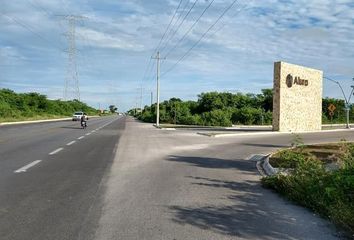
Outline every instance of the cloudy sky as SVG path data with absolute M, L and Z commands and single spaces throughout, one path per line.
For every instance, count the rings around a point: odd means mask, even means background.
M 143 87 L 143 104 L 149 104 L 151 91 L 156 97 L 156 61 L 151 59 L 159 48 L 162 58 L 161 67 L 161 100 L 176 97 L 195 100 L 199 93 L 209 91 L 246 92 L 259 93 L 262 88 L 272 88 L 273 70 L 273 63 L 280 60 L 303 65 L 323 70 L 325 76 L 339 81 L 349 93 L 354 75 L 354 0 L 170 0 L 1 0 L 0 11 L 0 88 L 9 88 L 19 92 L 37 91 L 53 99 L 63 98 L 65 81 L 68 77 L 68 66 L 74 66 L 68 63 L 68 20 L 65 16 L 72 15 L 83 16 L 76 23 L 76 57 L 81 99 L 96 108 L 114 104 L 124 111 L 135 106 L 136 102 L 140 105 L 140 92 L 139 88 Z M 324 96 L 343 98 L 340 91 L 334 83 L 324 80 Z M 69 80 L 68 95 L 73 97 L 75 84 Z

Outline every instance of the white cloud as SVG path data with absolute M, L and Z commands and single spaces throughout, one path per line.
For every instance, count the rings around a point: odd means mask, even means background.
M 81 35 L 85 36 L 89 42 L 90 43 L 84 42 L 84 44 L 89 44 L 90 46 L 108 48 L 116 48 L 126 50 L 135 51 L 139 51 L 143 50 L 143 46 L 140 44 L 134 43 L 134 40 L 130 39 L 131 37 L 115 35 L 112 35 L 105 33 L 89 29 L 85 29 L 81 28 L 83 29 L 78 29 L 78 33 Z
M 44 84 L 50 89 L 51 84 L 61 87 L 66 73 L 67 56 L 65 52 L 57 52 L 67 48 L 67 42 L 63 35 L 67 30 L 67 23 L 56 15 L 70 14 L 86 15 L 86 20 L 77 22 L 77 37 L 79 73 L 84 98 L 91 102 L 98 85 L 119 95 L 124 94 L 124 108 L 128 108 L 135 98 L 137 85 L 143 76 L 146 65 L 170 20 L 180 0 L 161 0 L 147 1 L 143 0 L 115 1 L 103 0 L 98 2 L 83 0 L 74 1 L 64 0 L 58 1 L 30 0 L 36 7 L 22 1 L 5 0 L 3 4 L 3 13 L 20 21 L 30 28 L 33 32 L 0 14 L 0 55 L 6 62 L 21 63 L 21 71 L 6 69 L 3 75 L 23 90 L 27 79 L 32 78 L 33 85 L 38 85 L 40 90 Z M 215 27 L 211 32 L 178 66 L 165 77 L 162 87 L 166 91 L 162 96 L 167 98 L 174 96 L 182 98 L 196 95 L 202 91 L 221 89 L 242 89 L 256 92 L 265 86 L 271 86 L 273 61 L 283 60 L 308 66 L 323 69 L 326 75 L 334 76 L 339 79 L 350 79 L 354 74 L 354 8 L 352 0 L 288 0 L 269 0 L 255 1 L 241 0 Z M 162 72 L 177 61 L 203 34 L 230 2 L 229 0 L 215 0 L 212 6 L 183 42 L 175 49 L 162 66 Z M 209 1 L 199 0 L 195 8 L 175 36 L 167 46 L 166 50 L 170 49 L 184 34 L 207 5 Z M 101 89 L 99 96 L 101 102 L 107 95 L 107 103 L 111 98 L 111 93 Z M 337 92 L 326 86 L 324 94 L 337 96 Z M 143 84 L 146 89 L 154 88 L 154 81 L 148 80 Z M 114 81 L 117 87 L 110 87 L 109 81 Z M 54 90 L 48 90 L 50 94 L 56 95 Z M 40 39 L 34 32 L 47 40 Z M 194 2 L 189 0 L 189 7 Z M 153 79 L 149 74 L 148 79 Z

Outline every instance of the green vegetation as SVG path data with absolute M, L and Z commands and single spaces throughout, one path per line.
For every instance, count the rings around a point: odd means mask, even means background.
M 118 111 L 118 108 L 114 105 L 110 105 L 109 107 L 109 111 L 112 113 L 114 113 Z
M 67 117 L 71 116 L 76 111 L 83 111 L 89 114 L 89 115 L 93 115 L 97 113 L 95 109 L 77 100 L 70 101 L 50 100 L 44 95 L 37 93 L 22 93 L 18 94 L 11 90 L 7 89 L 0 89 L 0 122 L 15 121 L 28 120 L 47 119 L 61 117 Z
M 203 93 L 198 96 L 198 101 L 183 101 L 177 98 L 173 98 L 160 104 L 160 121 L 163 123 L 169 123 L 187 125 L 220 126 L 230 126 L 233 124 L 255 124 L 259 125 L 264 124 L 271 124 L 272 112 L 272 91 L 269 89 L 264 89 L 261 94 L 256 95 L 252 94 L 245 94 L 239 93 L 235 94 L 229 93 L 219 93 L 215 92 Z M 142 120 L 146 122 L 154 122 L 156 118 L 156 104 L 145 107 L 140 114 L 140 108 L 137 115 Z M 134 115 L 134 109 L 129 112 Z
M 339 226 L 354 235 L 354 143 L 342 142 L 338 144 L 334 144 L 307 146 L 302 146 L 297 148 L 280 151 L 270 161 L 273 166 L 280 168 L 286 168 L 291 170 L 276 175 L 263 178 L 262 182 L 264 186 L 275 190 L 289 199 L 301 205 L 309 208 L 320 215 L 329 219 Z
M 224 92 L 223 93 L 213 92 L 203 93 L 198 96 L 198 101 L 183 101 L 178 98 L 171 98 L 170 100 L 160 103 L 160 123 L 187 125 L 212 126 L 230 126 L 233 124 L 256 125 L 270 125 L 272 121 L 272 114 L 273 96 L 272 89 L 263 89 L 261 94 L 245 94 L 239 93 L 235 94 Z M 346 119 L 343 100 L 329 98 L 325 98 L 322 105 L 323 119 L 323 123 L 345 123 Z M 127 112 L 137 117 L 144 122 L 156 122 L 156 104 L 151 106 L 147 106 L 143 109 L 133 109 Z M 329 104 L 333 104 L 337 107 L 332 117 L 330 116 L 328 108 Z M 351 106 L 350 119 L 354 121 L 354 106 Z
M 345 123 L 346 121 L 345 104 L 344 100 L 331 98 L 324 98 L 322 102 L 322 120 L 323 124 L 338 123 Z M 328 108 L 330 104 L 331 104 L 335 105 L 336 109 L 334 113 L 333 117 L 331 117 Z M 350 119 L 354 121 L 354 106 L 351 106 L 350 115 Z

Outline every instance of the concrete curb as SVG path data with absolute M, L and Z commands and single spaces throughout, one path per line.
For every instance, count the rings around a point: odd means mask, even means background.
M 62 118 L 58 119 L 54 119 L 40 120 L 24 121 L 12 122 L 8 122 L 0 123 L 0 126 L 13 125 L 26 124 L 37 123 L 48 122 L 63 121 L 67 121 L 73 119 L 71 118 Z
M 271 164 L 269 162 L 269 158 L 271 154 L 267 155 L 265 157 L 260 160 L 256 162 L 256 165 L 257 169 L 261 175 L 265 177 L 265 176 L 269 176 L 276 175 L 278 173 L 278 169 L 271 166 Z
M 201 132 L 197 132 L 197 134 L 210 137 L 227 137 L 242 136 L 261 135 L 283 134 L 297 134 L 316 133 L 336 132 L 350 131 L 354 131 L 354 129 L 330 129 L 328 130 L 315 131 L 295 132 L 278 132 L 274 131 L 258 132 L 253 132 L 243 133 L 245 132 L 239 133 L 213 133 L 211 132 L 207 133 Z
M 175 128 L 169 128 L 158 126 L 155 124 L 153 124 L 154 127 L 158 129 L 172 131 L 177 129 Z
M 259 135 L 264 135 L 281 134 L 287 134 L 289 133 L 277 132 L 258 132 L 240 133 L 209 133 L 197 132 L 197 134 L 209 137 L 216 137 L 214 138 L 223 137 L 227 137 L 242 136 Z
M 63 121 L 67 121 L 72 120 L 72 117 L 68 117 L 68 118 L 49 119 L 40 120 L 24 121 L 12 122 L 8 122 L 0 123 L 0 126 L 13 125 L 25 124 L 38 123 L 52 122 Z M 99 116 L 89 116 L 89 118 L 97 118 L 101 116 Z

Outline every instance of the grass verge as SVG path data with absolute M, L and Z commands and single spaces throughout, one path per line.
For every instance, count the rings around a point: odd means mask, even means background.
M 280 173 L 276 175 L 262 178 L 262 183 L 265 187 L 273 189 L 287 198 L 295 202 L 312 210 L 318 214 L 330 220 L 336 225 L 347 232 L 354 238 L 354 144 L 345 142 L 337 144 L 310 147 L 301 147 L 282 151 L 276 156 L 278 160 L 278 167 L 293 169 L 287 174 Z M 321 154 L 316 155 L 309 149 L 316 149 L 316 152 L 333 153 L 327 154 L 327 158 L 323 158 Z M 329 164 L 335 164 L 339 167 L 330 170 L 325 166 Z M 273 159 L 273 164 L 277 161 Z

